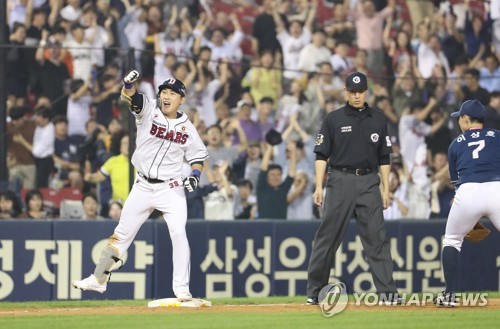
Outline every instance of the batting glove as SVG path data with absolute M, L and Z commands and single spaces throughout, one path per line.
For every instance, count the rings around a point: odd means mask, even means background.
M 125 88 L 128 89 L 130 89 L 133 85 L 134 82 L 138 80 L 140 75 L 138 71 L 134 70 L 132 70 L 127 74 L 123 80 Z
M 183 182 L 185 189 L 189 192 L 193 192 L 198 186 L 200 179 L 200 177 L 198 176 L 188 176 L 190 177 L 186 177 Z

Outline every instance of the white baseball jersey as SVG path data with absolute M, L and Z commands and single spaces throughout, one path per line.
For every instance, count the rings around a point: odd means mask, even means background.
M 132 159 L 132 163 L 138 172 L 149 178 L 161 180 L 167 180 L 177 178 L 183 175 L 182 171 L 183 157 L 190 165 L 194 162 L 203 161 L 208 157 L 208 152 L 195 127 L 188 119 L 187 115 L 184 113 L 175 119 L 167 119 L 156 105 L 156 101 L 150 101 L 147 97 L 143 95 L 143 106 L 142 111 L 137 114 L 133 112 L 136 118 L 137 130 L 136 147 Z

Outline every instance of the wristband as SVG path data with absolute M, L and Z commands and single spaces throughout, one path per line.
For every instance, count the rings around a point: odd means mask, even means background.
M 134 85 L 133 83 L 129 83 L 123 82 L 125 89 L 131 89 Z
M 192 172 L 192 176 L 195 176 L 200 177 L 201 173 L 200 170 L 196 169 L 195 168 Z

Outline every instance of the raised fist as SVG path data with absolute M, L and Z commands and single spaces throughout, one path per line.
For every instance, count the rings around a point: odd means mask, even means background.
M 189 192 L 193 192 L 198 186 L 200 179 L 200 177 L 195 175 L 194 176 L 190 176 L 185 178 L 183 182 L 185 189 Z
M 140 75 L 138 71 L 134 70 L 132 70 L 125 76 L 123 80 L 125 84 L 131 84 L 138 80 Z

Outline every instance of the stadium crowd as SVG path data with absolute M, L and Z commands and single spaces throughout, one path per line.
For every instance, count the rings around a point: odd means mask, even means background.
M 268 219 L 309 220 L 320 218 L 320 209 L 313 207 L 315 138 L 323 118 L 344 103 L 344 77 L 353 70 L 365 73 L 369 79 L 369 103 L 387 116 L 393 149 L 390 181 L 392 204 L 384 213 L 386 220 L 408 218 L 417 219 L 446 218 L 455 194 L 448 175 L 447 147 L 459 133 L 458 124 L 448 116 L 465 99 L 479 99 L 487 108 L 486 127 L 500 128 L 500 0 L 483 1 L 379 0 L 205 0 L 94 0 L 7 0 L 9 41 L 11 47 L 7 49 L 8 127 L 7 133 L 9 183 L 0 194 L 0 219 L 19 218 L 78 218 L 86 220 L 119 219 L 121 207 L 129 192 L 129 112 L 119 100 L 122 78 L 129 68 L 139 69 L 142 76 L 137 88 L 149 98 L 155 99 L 157 86 L 170 77 L 182 80 L 188 89 L 184 109 L 205 141 L 210 154 L 198 189 L 188 196 L 189 219 Z M 266 143 L 265 136 L 272 128 L 281 133 L 284 142 L 274 147 Z

